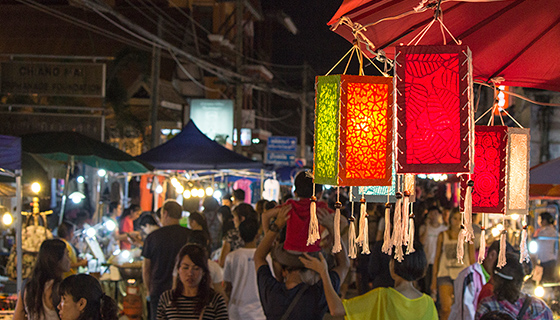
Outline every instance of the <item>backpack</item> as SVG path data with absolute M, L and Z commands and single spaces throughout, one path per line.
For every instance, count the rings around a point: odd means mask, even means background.
M 22 279 L 25 279 L 29 277 L 35 265 L 40 247 L 43 241 L 49 239 L 53 238 L 51 231 L 46 228 L 46 218 L 44 214 L 34 215 L 33 224 L 29 225 L 31 216 L 28 216 L 26 226 L 22 231 Z M 15 280 L 17 279 L 17 245 L 15 245 L 11 248 L 6 267 L 6 274 L 10 279 Z M 44 225 L 39 225 L 39 215 L 42 219 Z

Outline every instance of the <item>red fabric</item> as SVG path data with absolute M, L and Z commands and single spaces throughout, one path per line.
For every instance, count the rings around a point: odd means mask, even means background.
M 390 186 L 392 177 L 392 154 L 391 149 L 393 87 L 392 82 L 392 77 L 352 76 L 341 75 L 342 82 L 340 134 L 340 166 L 339 185 L 348 186 L 361 186 L 365 185 Z
M 123 234 L 134 231 L 133 220 L 129 217 L 131 216 L 126 216 L 121 220 L 119 228 L 119 234 Z M 127 241 L 120 241 L 120 249 L 123 250 L 130 250 L 131 248 L 131 244 Z
M 475 165 L 474 172 L 472 176 L 474 183 L 472 195 L 472 212 L 483 213 L 505 213 L 505 191 L 506 183 L 505 179 L 507 138 L 507 126 L 476 126 L 475 135 Z M 464 174 L 461 178 L 462 190 L 462 199 L 464 199 L 467 186 L 468 177 Z
M 504 85 L 537 88 L 556 91 L 560 91 L 560 51 L 560 0 L 517 0 L 515 1 L 499 1 L 475 2 L 445 1 L 441 3 L 444 24 L 463 45 L 469 46 L 473 53 L 474 78 L 485 82 L 494 77 L 499 76 L 505 78 Z M 376 47 L 384 50 L 391 59 L 394 55 L 395 50 L 401 43 L 408 44 L 428 24 L 433 20 L 434 10 L 430 9 L 420 13 L 414 13 L 413 8 L 419 4 L 421 0 L 345 0 L 328 25 L 334 25 L 341 16 L 347 16 L 354 22 L 363 25 L 376 22 L 384 18 L 393 17 L 409 12 L 413 13 L 398 19 L 389 19 L 368 27 L 362 31 L 365 35 Z M 442 33 L 437 21 L 418 44 L 425 45 L 443 45 Z M 341 25 L 334 31 L 352 42 L 354 37 L 349 27 Z M 363 52 L 371 56 L 365 42 L 362 42 Z M 446 33 L 447 44 L 454 42 Z
M 485 298 L 493 295 L 493 284 L 491 280 L 485 284 L 482 288 L 479 294 L 477 301 L 477 305 L 479 305 L 481 300 Z
M 299 200 L 289 200 L 282 206 L 291 205 L 292 209 L 287 214 L 291 217 L 287 220 L 286 237 L 284 244 L 284 249 L 301 252 L 313 252 L 320 251 L 321 249 L 319 244 L 321 240 L 317 240 L 314 244 L 307 246 L 308 233 L 310 218 L 310 206 L 311 200 L 308 198 L 303 198 Z M 326 202 L 317 201 L 317 209 L 322 208 L 328 209 Z M 328 211 L 332 214 L 332 209 Z
M 398 164 L 397 173 L 466 173 L 470 171 L 469 146 L 469 129 L 471 122 L 469 120 L 468 95 L 463 93 L 469 88 L 468 73 L 467 48 L 463 46 L 418 46 L 414 47 L 400 47 L 396 65 L 397 90 L 401 94 L 397 94 L 397 143 L 399 150 L 397 154 Z

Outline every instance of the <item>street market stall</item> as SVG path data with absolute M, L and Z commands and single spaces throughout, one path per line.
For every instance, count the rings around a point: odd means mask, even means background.
M 22 162 L 21 139 L 16 137 L 0 135 L 0 176 L 6 176 L 15 179 L 16 189 L 16 211 L 15 213 L 17 217 L 16 233 L 17 255 L 17 290 L 20 291 L 22 284 L 22 217 L 21 213 L 22 205 L 22 185 L 21 181 L 22 171 Z

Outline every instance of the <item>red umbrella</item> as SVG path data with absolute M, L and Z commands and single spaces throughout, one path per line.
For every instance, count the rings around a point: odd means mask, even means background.
M 473 57 L 474 80 L 488 82 L 493 78 L 504 77 L 503 85 L 537 88 L 556 91 L 560 91 L 560 0 L 443 0 L 440 5 L 443 24 L 454 37 L 470 47 Z M 328 24 L 335 27 L 341 17 L 346 16 L 354 23 L 358 23 L 362 26 L 377 23 L 361 31 L 375 46 L 374 50 L 383 49 L 391 59 L 394 54 L 394 47 L 402 44 L 406 45 L 432 21 L 438 4 L 438 0 L 345 0 L 335 15 Z M 454 42 L 446 31 L 441 29 L 439 22 L 435 22 L 418 43 L 424 45 L 440 45 L 444 43 L 442 33 L 445 33 L 447 44 Z M 346 25 L 339 25 L 335 31 L 350 41 L 354 40 L 352 29 Z M 372 56 L 366 45 L 362 42 L 362 50 Z M 414 11 L 415 6 L 420 12 Z

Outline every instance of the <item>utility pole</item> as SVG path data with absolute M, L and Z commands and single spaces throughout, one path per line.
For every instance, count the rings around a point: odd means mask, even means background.
M 154 45 L 152 55 L 152 64 L 151 75 L 152 79 L 151 106 L 151 148 L 155 148 L 159 143 L 159 134 L 157 126 L 157 121 L 159 101 L 159 87 L 160 71 L 161 49 L 159 46 Z M 157 27 L 158 38 L 162 38 L 162 17 L 160 16 L 158 20 L 158 29 Z
M 302 101 L 301 106 L 300 141 L 300 158 L 306 159 L 306 140 L 307 108 L 307 102 L 308 80 L 308 65 L 305 60 L 303 67 L 302 76 Z
M 240 74 L 241 72 L 243 60 L 242 53 L 243 55 L 243 9 L 244 7 L 243 0 L 236 0 L 235 18 L 236 28 L 235 46 L 236 52 L 236 57 L 235 64 L 237 73 Z M 234 150 L 240 153 L 241 149 L 241 134 L 242 120 L 243 98 L 243 84 L 239 78 L 236 85 L 236 93 L 234 109 L 234 127 L 237 133 L 237 143 Z

